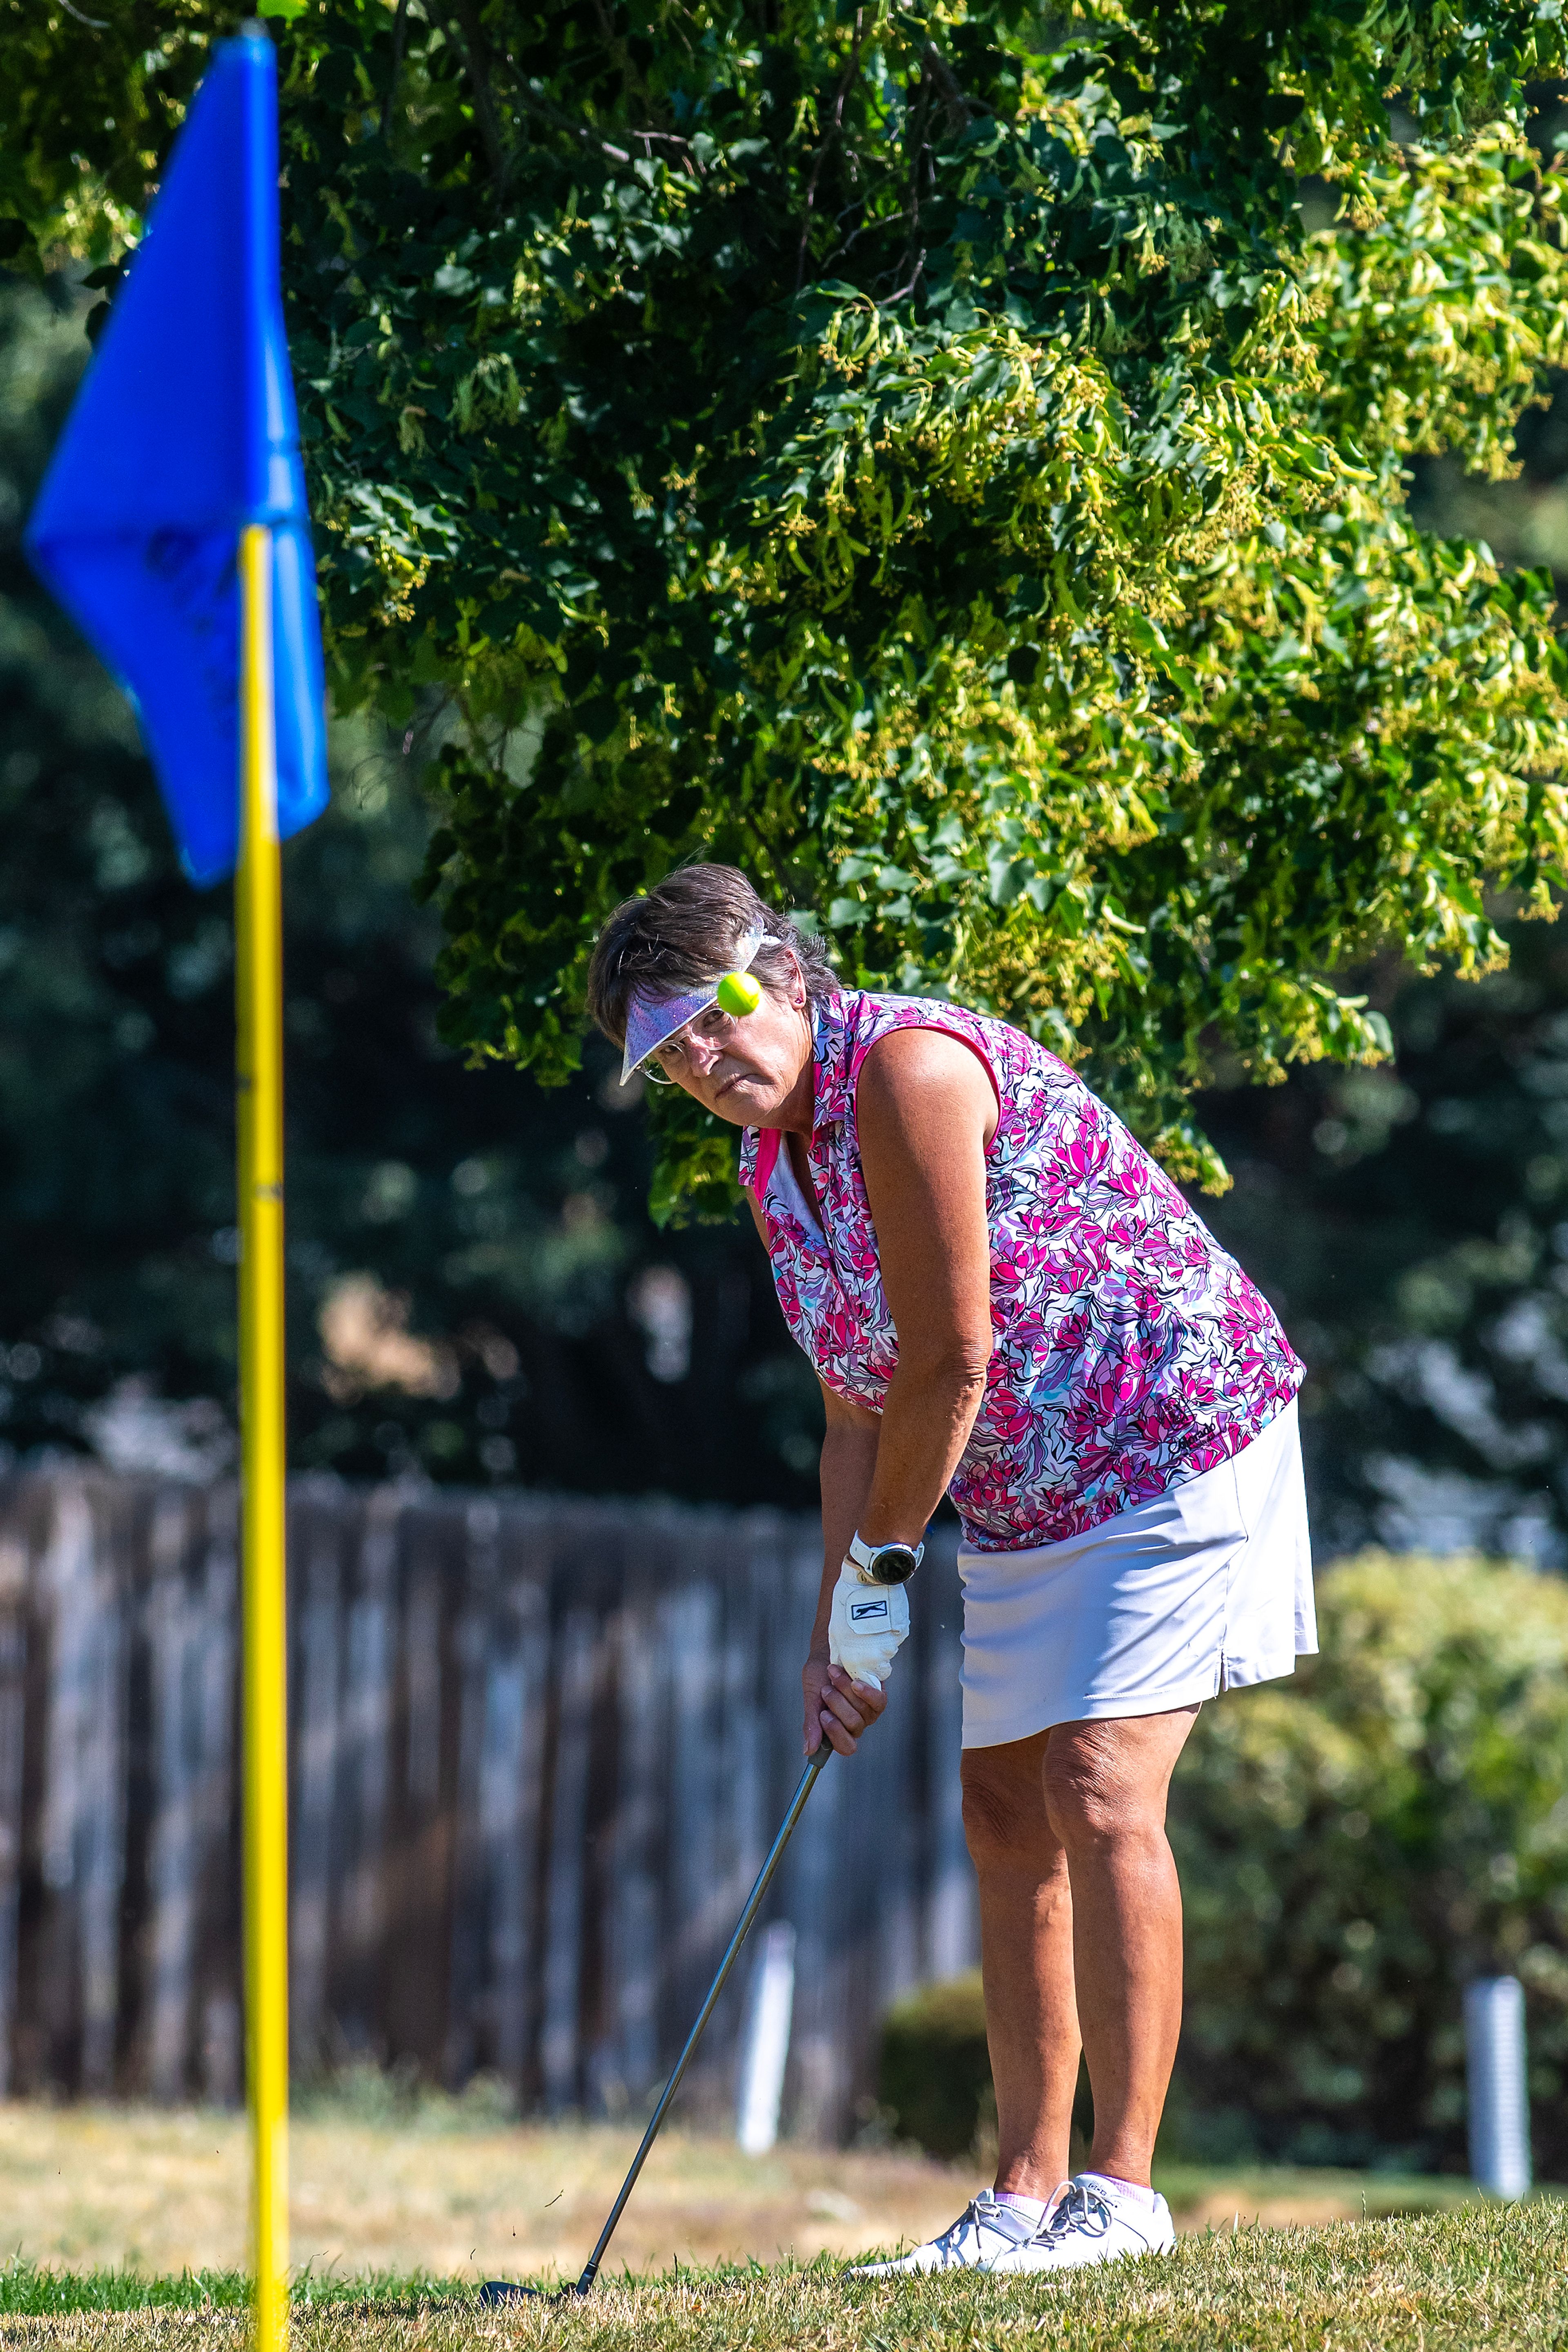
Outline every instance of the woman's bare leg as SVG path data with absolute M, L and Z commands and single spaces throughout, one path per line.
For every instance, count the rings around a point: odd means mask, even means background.
M 1181 1895 L 1163 1826 L 1169 1779 L 1198 1711 L 1195 1706 L 1156 1717 L 1058 1726 L 1031 1739 L 963 1752 L 965 1832 L 978 1879 L 987 2028 L 998 2109 L 998 2188 L 1046 2200 L 1066 2175 L 1081 2037 L 1095 2102 L 1095 2137 L 1088 2168 L 1145 2185 L 1178 2040 L 1182 2000 Z
M 1047 1733 L 1026 1740 L 963 1752 L 963 1803 L 966 1837 L 978 1876 L 987 2034 L 997 2101 L 998 2152 L 995 2187 L 1046 2200 L 1068 2173 L 1071 2114 L 1079 2066 L 1079 2033 L 1075 2004 L 1072 1906 L 1065 1852 L 1047 1820 L 1043 1781 Z
M 1182 1905 L 1174 1863 L 1164 1832 L 1169 1779 L 1198 1713 L 1196 1706 L 1152 1717 L 1058 1726 L 1047 1734 L 1044 1761 L 1044 1804 L 1048 1822 L 1065 1853 L 1071 1887 L 1078 2014 L 1094 2101 L 1095 2134 L 1088 2168 L 1146 2186 L 1181 2027 L 1183 1977 Z

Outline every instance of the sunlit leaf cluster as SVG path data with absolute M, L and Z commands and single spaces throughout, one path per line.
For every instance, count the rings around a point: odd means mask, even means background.
M 1479 971 L 1500 952 L 1487 891 L 1500 884 L 1542 907 L 1568 870 L 1568 684 L 1544 583 L 1412 528 L 1401 469 L 1411 452 L 1447 448 L 1487 475 L 1508 470 L 1513 423 L 1563 352 L 1568 275 L 1560 183 L 1525 144 L 1524 86 L 1565 68 L 1560 9 L 1522 0 L 1089 0 L 1054 16 L 1013 0 L 314 0 L 282 30 L 290 322 L 312 478 L 334 692 L 416 730 L 442 711 L 444 807 L 426 879 L 445 908 L 448 1035 L 553 1076 L 575 1066 L 587 950 L 608 908 L 684 856 L 726 856 L 822 923 L 847 977 L 958 997 L 1016 1018 L 1087 1070 L 1184 1176 L 1224 1181 L 1185 1106 L 1217 1045 L 1268 1078 L 1295 1057 L 1376 1055 L 1383 1025 L 1334 976 L 1375 944 Z M 661 1200 L 730 1198 L 731 1144 L 673 1107 Z

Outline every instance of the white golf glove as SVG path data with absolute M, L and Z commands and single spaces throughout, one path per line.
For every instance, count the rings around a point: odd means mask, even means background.
M 880 1688 L 887 1680 L 894 1656 L 910 1630 L 907 1586 L 886 1586 L 865 1580 L 853 1562 L 846 1559 L 834 1591 L 829 1623 L 830 1660 L 858 1681 Z

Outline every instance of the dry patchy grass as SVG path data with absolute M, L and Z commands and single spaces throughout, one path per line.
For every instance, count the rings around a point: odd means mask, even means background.
M 534 2273 L 556 2266 L 574 2273 L 594 2242 L 637 2143 L 637 2126 L 486 2125 L 450 2103 L 428 2102 L 384 2125 L 326 2112 L 297 2118 L 291 2127 L 292 2261 L 319 2273 Z M 243 2117 L 214 2112 L 15 2105 L 0 2106 L 0 2252 L 74 2270 L 130 2268 L 149 2274 L 239 2267 L 247 2259 L 247 2136 Z M 973 2178 L 908 2153 L 834 2151 L 784 2146 L 762 2159 L 741 2157 L 731 2140 L 669 2132 L 658 2144 L 616 2237 L 616 2254 L 637 2269 L 793 2255 L 801 2261 L 946 2226 L 972 2191 Z
M 636 2144 L 636 2126 L 504 2125 L 480 2105 L 426 2098 L 374 2119 L 349 2107 L 322 2105 L 292 2125 L 292 2260 L 318 2275 L 421 2273 L 444 2277 L 575 2273 L 594 2242 Z M 74 2271 L 130 2270 L 150 2275 L 239 2268 L 247 2259 L 247 2134 L 242 2116 L 203 2111 L 14 2105 L 0 2105 L 0 2253 Z M 668 2131 L 658 2144 L 615 2240 L 615 2259 L 637 2270 L 816 2257 L 926 2236 L 951 2221 L 980 2181 L 976 2167 L 945 2168 L 909 2152 L 825 2150 L 784 2145 L 760 2160 L 743 2158 L 727 2138 Z M 1463 2195 L 1462 2186 L 1344 2174 L 1166 2172 L 1161 2183 L 1185 2221 L 1313 2221 L 1412 2209 Z

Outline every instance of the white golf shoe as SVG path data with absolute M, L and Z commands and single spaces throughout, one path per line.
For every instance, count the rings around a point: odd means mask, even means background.
M 1007 2276 L 1059 2272 L 1173 2251 L 1176 2240 L 1166 2200 L 1156 2194 L 1150 2208 L 1130 2198 L 1105 2194 L 1093 2181 L 1079 2177 L 1068 2183 L 1047 2211 L 1038 2229 L 1021 2242 L 998 2250 L 984 2266 L 992 2275 Z
M 1026 2246 L 1043 2224 L 1036 2224 L 1027 2214 L 998 2202 L 990 2191 L 983 2191 L 973 2200 L 961 2217 L 945 2231 L 895 2260 L 853 2266 L 847 2275 L 863 2278 L 921 2274 L 963 2269 L 987 2271 L 998 2266 L 999 2259 Z

